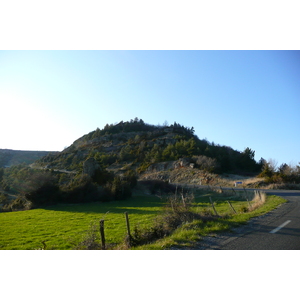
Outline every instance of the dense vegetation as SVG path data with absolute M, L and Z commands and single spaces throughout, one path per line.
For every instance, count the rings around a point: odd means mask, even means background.
M 263 163 L 262 172 L 257 176 L 262 177 L 263 177 L 267 183 L 288 184 L 300 184 L 300 164 L 294 167 L 289 165 L 285 163 L 281 164 L 278 169 L 275 162 L 271 160 L 267 161 L 269 162 L 265 161 Z
M 119 200 L 127 198 L 131 196 L 131 189 L 136 185 L 136 178 L 135 174 L 129 171 L 122 178 L 104 170 L 99 170 L 92 177 L 86 174 L 72 174 L 46 170 L 33 169 L 25 165 L 18 165 L 10 168 L 0 169 L 0 188 L 3 192 L 0 193 L 0 206 L 3 211 L 9 211 L 42 207 L 46 205 L 50 205 L 62 203 L 85 203 L 90 202 Z

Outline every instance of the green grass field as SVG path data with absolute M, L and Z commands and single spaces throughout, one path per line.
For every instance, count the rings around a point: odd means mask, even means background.
M 120 243 L 126 235 L 126 225 L 124 212 L 128 211 L 131 226 L 137 224 L 141 226 L 148 225 L 152 220 L 161 211 L 162 202 L 159 198 L 152 196 L 136 196 L 129 200 L 101 203 L 97 203 L 66 205 L 58 205 L 41 209 L 35 209 L 26 211 L 10 212 L 0 213 L 0 249 L 38 249 L 43 247 L 42 241 L 46 241 L 47 249 L 72 249 L 77 242 L 81 239 L 85 232 L 89 229 L 91 222 L 97 222 L 101 219 L 105 219 L 105 233 L 107 243 Z
M 126 225 L 124 212 L 128 212 L 130 221 L 130 225 L 132 229 L 136 226 L 143 228 L 151 226 L 155 217 L 162 213 L 165 204 L 159 197 L 143 195 L 145 196 L 135 196 L 128 200 L 118 201 L 103 203 L 97 203 L 66 205 L 58 205 L 44 208 L 25 211 L 0 213 L 0 249 L 18 249 L 22 250 L 43 248 L 43 240 L 46 245 L 46 249 L 58 249 L 63 250 L 68 249 L 72 249 L 81 241 L 93 222 L 98 226 L 100 218 L 105 220 L 105 231 L 106 243 L 112 245 L 123 243 L 126 233 Z M 264 213 L 274 208 L 286 200 L 273 196 L 269 197 L 264 205 L 252 212 L 242 212 L 248 205 L 246 201 L 236 197 L 222 195 L 212 192 L 197 192 L 195 195 L 195 204 L 192 209 L 196 212 L 206 211 L 211 210 L 209 198 L 211 196 L 219 214 L 231 214 L 231 209 L 226 201 L 229 200 L 239 213 L 236 215 L 232 215 L 229 219 L 217 221 L 211 223 L 201 224 L 201 221 L 195 221 L 189 224 L 185 224 L 176 230 L 172 235 L 150 245 L 141 246 L 135 249 L 165 249 L 173 245 L 188 245 L 202 235 L 208 234 L 210 232 L 218 232 L 243 223 L 253 217 Z

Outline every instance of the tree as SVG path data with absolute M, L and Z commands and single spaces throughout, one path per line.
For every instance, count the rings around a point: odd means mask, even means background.
M 199 169 L 204 170 L 208 172 L 213 172 L 219 167 L 217 162 L 216 159 L 213 159 L 206 156 L 201 155 L 199 156 L 198 156 L 196 160 L 196 164 L 198 165 Z
M 273 166 L 271 166 L 270 162 L 266 162 L 266 160 L 263 166 L 262 171 L 259 175 L 259 177 L 264 177 L 271 178 L 275 173 Z
M 4 173 L 4 169 L 2 168 L 0 168 L 0 184 L 2 182 Z
M 188 141 L 189 143 L 189 145 L 187 151 L 189 156 L 191 156 L 195 154 L 196 154 L 196 143 L 194 139 L 192 138 Z
M 272 172 L 276 172 L 278 163 L 275 159 L 271 159 L 271 157 L 268 162 L 269 166 L 272 171 Z
M 283 175 L 290 175 L 292 172 L 292 168 L 288 165 L 285 163 L 283 163 L 283 165 L 282 163 L 278 169 L 279 173 Z
M 247 157 L 252 160 L 254 160 L 255 152 L 254 150 L 251 150 L 248 146 L 243 152 L 242 154 L 246 157 Z

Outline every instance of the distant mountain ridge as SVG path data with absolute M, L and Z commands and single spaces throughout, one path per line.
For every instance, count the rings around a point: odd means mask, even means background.
M 0 167 L 8 167 L 24 163 L 26 164 L 30 164 L 46 155 L 50 154 L 50 153 L 54 154 L 59 152 L 51 151 L 35 151 L 4 149 L 0 149 Z

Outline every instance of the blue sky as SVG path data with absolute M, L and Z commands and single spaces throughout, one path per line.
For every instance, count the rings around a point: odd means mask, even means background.
M 175 121 L 189 127 L 193 126 L 198 137 L 242 151 L 247 147 L 255 150 L 256 158 L 275 159 L 280 164 L 284 162 L 296 164 L 300 161 L 300 142 L 298 136 L 300 125 L 300 51 L 107 51 L 102 51 L 0 51 L 0 79 L 1 127 L 0 148 L 27 150 L 62 150 L 78 138 L 91 131 L 122 120 L 126 121 L 138 117 L 151 124 L 162 124 L 166 121 L 170 124 Z

